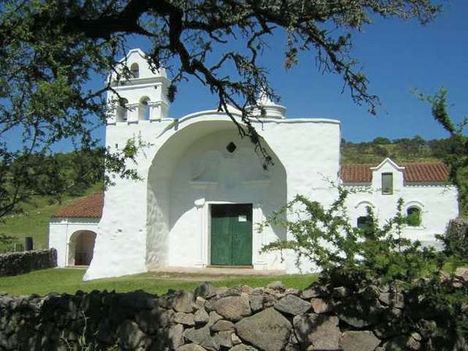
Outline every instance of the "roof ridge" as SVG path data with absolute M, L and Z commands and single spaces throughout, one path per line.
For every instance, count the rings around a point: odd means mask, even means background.
M 422 161 L 420 162 L 408 162 L 396 163 L 399 164 L 403 165 L 422 164 L 426 164 L 430 165 L 435 164 L 441 164 L 445 165 L 446 164 L 442 161 Z M 342 163 L 341 166 L 372 166 L 375 164 L 371 163 Z

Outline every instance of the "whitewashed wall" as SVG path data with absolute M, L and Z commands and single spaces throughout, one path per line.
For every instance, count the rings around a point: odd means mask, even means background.
M 52 218 L 49 224 L 49 248 L 55 248 L 57 251 L 57 267 L 66 267 L 69 263 L 70 247 L 71 243 L 70 241 L 74 234 L 80 231 L 87 230 L 96 233 L 98 232 L 98 225 L 99 219 L 79 218 Z
M 331 120 L 306 119 L 300 120 L 265 120 L 255 126 L 267 145 L 279 161 L 271 169 L 272 174 L 264 177 L 271 179 L 251 192 L 252 185 L 242 184 L 243 190 L 238 187 L 247 175 L 238 175 L 227 181 L 233 181 L 237 186 L 226 192 L 220 187 L 214 192 L 205 184 L 190 184 L 188 169 L 209 151 L 218 148 L 223 149 L 233 139 L 250 158 L 254 157 L 253 148 L 247 140 L 240 141 L 235 127 L 225 114 L 214 111 L 204 111 L 178 120 L 140 121 L 136 123 L 122 122 L 108 125 L 106 139 L 107 146 L 122 148 L 130 137 L 138 137 L 150 143 L 139 155 L 136 167 L 143 180 L 137 182 L 115 178 L 116 185 L 107 190 L 104 203 L 103 217 L 100 223 L 93 261 L 85 277 L 90 279 L 142 272 L 152 267 L 170 265 L 207 266 L 209 240 L 207 236 L 208 206 L 211 201 L 242 202 L 252 202 L 254 207 L 254 221 L 258 222 L 299 193 L 306 194 L 325 202 L 334 200 L 334 193 L 330 191 L 330 180 L 336 181 L 339 167 L 339 143 L 340 137 L 339 122 Z M 278 254 L 259 255 L 258 251 L 262 244 L 283 235 L 278 232 L 254 234 L 254 261 L 256 269 L 276 269 L 281 267 L 287 270 L 294 270 L 294 258 L 286 257 L 286 262 L 281 262 Z M 186 236 L 198 229 L 199 240 Z M 221 172 L 227 174 L 231 166 L 227 162 Z M 281 163 L 287 176 L 278 176 Z M 261 164 L 261 160 L 257 158 L 256 170 Z M 277 183 L 286 182 L 285 189 Z
M 397 210 L 397 202 L 401 197 L 404 202 L 403 211 L 405 215 L 407 209 L 414 206 L 420 209 L 422 221 L 420 226 L 416 227 L 406 226 L 402 232 L 405 237 L 415 240 L 419 240 L 425 245 L 440 247 L 440 243 L 435 241 L 435 234 L 443 234 L 449 221 L 458 216 L 457 188 L 450 185 L 424 184 L 404 184 L 403 169 L 390 161 L 386 161 L 373 171 L 372 183 L 367 186 L 360 186 L 352 187 L 356 193 L 351 193 L 347 201 L 347 207 L 352 221 L 356 224 L 358 217 L 367 215 L 367 206 L 372 206 L 381 224 L 396 214 Z M 389 195 L 382 194 L 381 187 L 381 179 L 382 173 L 389 173 L 393 173 L 393 194 Z
M 129 67 L 135 62 L 139 65 L 139 77 L 122 84 L 114 84 L 114 89 L 127 100 L 130 108 L 124 121 L 118 116 L 114 93 L 109 94 L 108 101 L 110 106 L 106 137 L 106 145 L 113 150 L 122 150 L 129 139 L 141 140 L 146 143 L 137 156 L 136 163 L 128 166 L 136 168 L 141 179 L 137 181 L 115 178 L 115 185 L 106 190 L 102 219 L 99 223 L 93 261 L 85 275 L 85 280 L 143 272 L 156 267 L 167 266 L 203 267 L 209 264 L 209 206 L 213 203 L 252 203 L 254 227 L 273 212 L 299 194 L 321 202 L 326 206 L 336 199 L 340 157 L 340 125 L 338 121 L 323 119 L 285 119 L 285 107 L 274 104 L 266 98 L 261 100 L 267 113 L 266 117 L 252 122 L 260 136 L 265 147 L 270 151 L 275 163 L 267 172 L 261 171 L 261 163 L 248 139 L 240 140 L 235 126 L 226 114 L 211 110 L 194 113 L 179 119 L 166 118 L 169 106 L 165 93 L 169 83 L 163 70 L 152 72 L 147 64 L 141 51 L 137 49 L 129 51 L 126 60 Z M 442 232 L 447 222 L 457 214 L 456 192 L 453 187 L 395 187 L 394 195 L 382 197 L 376 189 L 381 184 L 371 184 L 371 194 L 354 194 L 349 199 L 350 214 L 357 218 L 365 207 L 361 202 L 368 201 L 379 208 L 378 215 L 383 220 L 393 214 L 398 197 L 422 204 L 423 222 L 421 228 L 412 228 L 413 235 L 422 240 L 431 240 L 434 232 Z M 282 261 L 278 253 L 258 254 L 262 244 L 290 235 L 275 227 L 261 233 L 253 232 L 253 261 L 255 269 L 283 269 L 290 273 L 299 271 L 295 265 L 296 257 L 288 252 Z M 150 101 L 150 112 L 148 118 L 142 118 L 140 111 L 142 98 Z M 231 140 L 237 144 L 239 156 L 226 154 L 225 147 Z M 315 270 L 314 266 L 304 261 L 303 271 Z M 395 182 L 399 184 L 403 181 L 401 175 L 395 177 Z M 233 110 L 233 114 L 240 123 L 240 115 Z M 386 171 L 386 165 L 376 172 Z M 423 238 L 423 228 L 428 235 Z M 58 247 L 60 239 L 56 237 Z

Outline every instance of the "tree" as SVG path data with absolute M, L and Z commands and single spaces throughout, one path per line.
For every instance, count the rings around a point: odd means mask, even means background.
M 321 272 L 317 281 L 308 288 L 333 306 L 333 310 L 343 319 L 367 321 L 361 325 L 380 325 L 388 341 L 383 348 L 387 350 L 410 350 L 406 339 L 389 341 L 396 332 L 408 335 L 417 332 L 421 344 L 417 348 L 424 350 L 465 350 L 468 331 L 468 314 L 465 309 L 468 284 L 461 282 L 454 275 L 440 274 L 446 260 L 446 256 L 430 247 L 423 247 L 419 241 L 414 241 L 402 235 L 402 226 L 412 220 L 403 214 L 403 200 L 399 198 L 395 215 L 380 226 L 371 208 L 367 208 L 367 219 L 359 229 L 351 223 L 345 204 L 349 190 L 338 187 L 338 197 L 328 208 L 302 195 L 297 196 L 265 222 L 265 226 L 284 226 L 289 233 L 287 239 L 278 239 L 263 246 L 262 251 L 294 252 L 298 269 L 303 261 L 313 262 Z M 395 308 L 398 296 L 402 308 Z M 382 305 L 384 295 L 390 298 Z
M 468 213 L 468 137 L 464 134 L 464 130 L 468 123 L 468 119 L 466 116 L 459 125 L 456 125 L 448 113 L 447 90 L 442 87 L 435 95 L 429 96 L 421 93 L 417 93 L 420 99 L 431 103 L 432 117 L 449 133 L 450 137 L 444 141 L 442 158 L 449 168 L 449 177 L 452 183 L 457 186 L 459 193 L 459 202 L 461 211 L 464 215 Z
M 391 140 L 385 137 L 376 137 L 372 142 L 372 143 L 381 145 L 390 144 L 392 143 Z
M 400 149 L 402 154 L 408 155 L 414 157 L 420 154 L 423 149 L 427 144 L 425 140 L 421 137 L 417 135 L 418 136 L 416 136 L 412 138 L 403 138 L 398 140 L 397 144 Z
M 11 167 L 19 159 L 28 160 L 29 154 L 50 154 L 50 146 L 63 139 L 72 139 L 77 146 L 88 150 L 97 147 L 90 131 L 105 122 L 106 113 L 103 94 L 112 87 L 93 90 L 87 84 L 93 75 L 105 76 L 111 70 L 116 71 L 120 65 L 118 58 L 125 55 L 129 38 L 137 36 L 150 43 L 148 57 L 154 70 L 163 64 L 173 76 L 168 98 L 174 99 L 179 81 L 192 77 L 199 80 L 219 98 L 219 107 L 227 111 L 227 104 L 233 105 L 242 110 L 244 126 L 237 124 L 240 134 L 251 139 L 269 160 L 252 125 L 247 106 L 256 106 L 256 99 L 261 91 L 274 100 L 275 95 L 268 84 L 266 70 L 258 64 L 258 59 L 271 37 L 282 31 L 288 38 L 285 50 L 285 67 L 291 67 L 297 62 L 300 51 L 312 51 L 321 71 L 340 74 L 356 103 L 366 104 L 373 114 L 379 100 L 368 91 L 366 75 L 355 68 L 357 62 L 350 54 L 353 32 L 370 23 L 374 16 L 408 19 L 413 18 L 425 23 L 433 19 L 439 10 L 435 0 L 370 0 L 365 2 L 341 0 L 328 1 L 280 0 L 230 0 L 226 1 L 154 0 L 106 0 L 98 1 L 76 0 L 5 0 L 0 5 L 0 132 L 2 139 L 0 146 L 0 216 L 14 209 L 16 202 L 29 196 L 27 185 L 31 177 L 23 177 L 22 184 L 12 181 Z M 109 164 L 128 176 L 128 170 L 123 166 L 125 159 L 116 155 Z M 6 140 L 13 135 L 22 135 L 21 148 L 14 151 Z M 242 49 L 232 49 L 231 41 L 242 43 Z M 27 174 L 28 165 L 23 163 L 22 175 Z M 123 69 L 123 80 L 132 73 Z M 228 69 L 233 67 L 235 74 L 225 75 Z M 109 160 L 106 149 L 100 152 Z

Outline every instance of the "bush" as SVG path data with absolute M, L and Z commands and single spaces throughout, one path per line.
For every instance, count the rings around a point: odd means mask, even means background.
M 402 214 L 403 200 L 399 200 L 395 216 L 386 222 L 384 226 L 379 226 L 372 209 L 368 208 L 368 224 L 360 228 L 354 227 L 346 213 L 345 201 L 349 191 L 339 187 L 339 197 L 327 210 L 318 202 L 310 200 L 303 196 L 298 195 L 295 199 L 269 219 L 265 225 L 275 225 L 284 226 L 292 235 L 292 240 L 279 240 L 263 246 L 262 251 L 283 250 L 293 250 L 297 255 L 297 265 L 304 258 L 314 262 L 321 269 L 325 275 L 336 269 L 348 271 L 362 271 L 371 279 L 378 278 L 387 281 L 397 280 L 410 281 L 422 276 L 437 273 L 443 264 L 442 257 L 431 248 L 425 248 L 417 241 L 412 241 L 401 236 L 402 227 L 407 224 L 408 219 Z M 296 218 L 290 221 L 286 218 Z
M 340 187 L 338 199 L 328 208 L 303 196 L 298 196 L 284 208 L 267 221 L 266 225 L 284 225 L 292 236 L 292 240 L 279 240 L 263 247 L 263 251 L 278 250 L 292 250 L 298 255 L 297 265 L 303 257 L 314 262 L 323 270 L 318 281 L 310 286 L 315 292 L 325 289 L 340 317 L 350 323 L 357 323 L 363 326 L 376 325 L 382 339 L 386 339 L 385 350 L 398 350 L 413 349 L 410 344 L 415 343 L 425 350 L 468 350 L 468 311 L 467 306 L 468 282 L 440 272 L 447 256 L 430 248 L 423 248 L 420 244 L 401 237 L 401 228 L 412 220 L 402 214 L 403 200 L 399 200 L 395 215 L 382 226 L 378 225 L 372 210 L 368 208 L 368 221 L 361 229 L 351 225 L 344 205 L 348 192 Z M 457 236 L 457 241 L 460 245 L 463 238 Z M 466 230 L 463 245 L 466 249 Z
M 463 261 L 468 261 L 468 220 L 464 220 L 460 218 L 451 221 L 447 227 L 445 235 L 439 235 L 438 239 L 442 241 L 444 246 L 444 253 L 448 256 L 454 256 L 458 258 Z

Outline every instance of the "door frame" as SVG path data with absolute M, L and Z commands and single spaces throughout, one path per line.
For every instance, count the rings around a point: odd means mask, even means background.
M 252 264 L 254 269 L 263 270 L 267 269 L 268 265 L 264 255 L 259 253 L 260 248 L 266 243 L 266 234 L 263 232 L 258 233 L 257 229 L 258 223 L 263 223 L 266 219 L 262 209 L 262 203 L 253 201 L 210 201 L 203 197 L 200 197 L 194 201 L 194 206 L 197 212 L 199 230 L 198 233 L 200 239 L 199 254 L 199 258 L 194 266 L 201 268 L 209 266 L 211 257 L 211 205 L 216 204 L 252 204 Z

